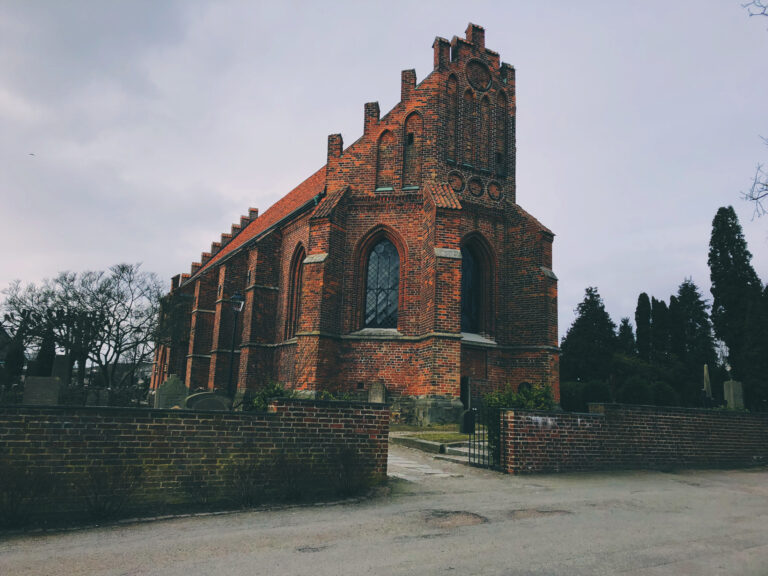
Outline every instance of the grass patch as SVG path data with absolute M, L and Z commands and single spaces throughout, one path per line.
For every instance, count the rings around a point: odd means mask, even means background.
M 420 433 L 439 432 L 453 432 L 458 433 L 458 423 L 441 424 L 437 424 L 426 426 L 422 426 L 406 424 L 398 424 L 390 424 L 390 431 L 399 432 L 416 432 Z
M 425 432 L 409 434 L 408 437 L 416 438 L 442 444 L 448 444 L 468 441 L 468 435 L 455 432 L 444 432 L 436 431 L 434 432 Z

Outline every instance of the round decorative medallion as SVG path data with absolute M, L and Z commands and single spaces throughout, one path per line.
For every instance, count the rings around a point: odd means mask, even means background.
M 479 60 L 473 59 L 468 62 L 466 66 L 466 73 L 468 81 L 472 87 L 479 91 L 485 91 L 489 89 L 491 85 L 491 74 L 487 65 L 483 62 Z
M 483 183 L 480 179 L 475 177 L 469 180 L 468 185 L 468 189 L 471 194 L 476 197 L 482 196 L 484 189 Z
M 488 194 L 491 199 L 495 200 L 499 200 L 502 195 L 502 188 L 500 184 L 494 181 L 493 181 L 488 184 L 487 189 Z
M 465 183 L 463 175 L 457 171 L 452 171 L 448 176 L 448 182 L 451 187 L 455 192 L 460 193 L 464 189 Z

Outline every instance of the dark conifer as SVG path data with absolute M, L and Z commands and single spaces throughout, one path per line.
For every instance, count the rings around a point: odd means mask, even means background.
M 643 292 L 639 295 L 635 315 L 636 337 L 636 344 L 638 355 L 642 360 L 650 361 L 651 339 L 651 305 L 650 300 L 647 294 Z
M 633 356 L 637 354 L 635 338 L 632 326 L 628 317 L 626 317 L 621 319 L 618 332 L 618 351 L 628 356 Z
M 561 380 L 606 380 L 610 372 L 612 356 L 617 349 L 616 327 L 605 309 L 603 301 L 595 287 L 588 287 L 584 299 L 576 308 L 577 317 L 562 341 Z

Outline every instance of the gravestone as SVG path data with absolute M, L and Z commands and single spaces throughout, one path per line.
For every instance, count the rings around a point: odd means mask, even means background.
M 729 380 L 724 382 L 724 396 L 728 409 L 744 409 L 742 382 Z
M 154 396 L 154 408 L 165 409 L 184 406 L 184 402 L 188 395 L 188 390 L 184 384 L 178 376 L 173 375 L 159 386 Z
M 24 388 L 23 404 L 30 405 L 58 405 L 59 401 L 60 387 L 60 382 L 59 378 L 53 377 L 33 377 L 26 377 Z
M 110 390 L 101 388 L 92 388 L 88 390 L 86 398 L 86 406 L 110 406 Z
M 212 392 L 202 392 L 186 397 L 184 404 L 185 408 L 193 410 L 220 411 L 228 411 L 231 409 L 232 401 L 229 397 Z
M 61 355 L 57 354 L 54 360 L 52 370 L 52 376 L 60 379 L 60 382 L 67 383 L 69 374 L 69 358 L 65 355 Z
M 368 402 L 375 403 L 386 403 L 386 388 L 383 382 L 376 382 L 371 385 L 368 394 Z

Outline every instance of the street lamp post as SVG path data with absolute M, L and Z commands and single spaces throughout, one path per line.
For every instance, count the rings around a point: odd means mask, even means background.
M 233 385 L 235 342 L 237 327 L 237 319 L 244 306 L 245 300 L 242 294 L 238 291 L 233 294 L 230 298 L 230 302 L 232 306 L 233 316 L 234 314 L 231 346 L 228 385 L 228 395 L 232 400 L 232 406 L 234 409 L 234 399 L 236 391 Z

